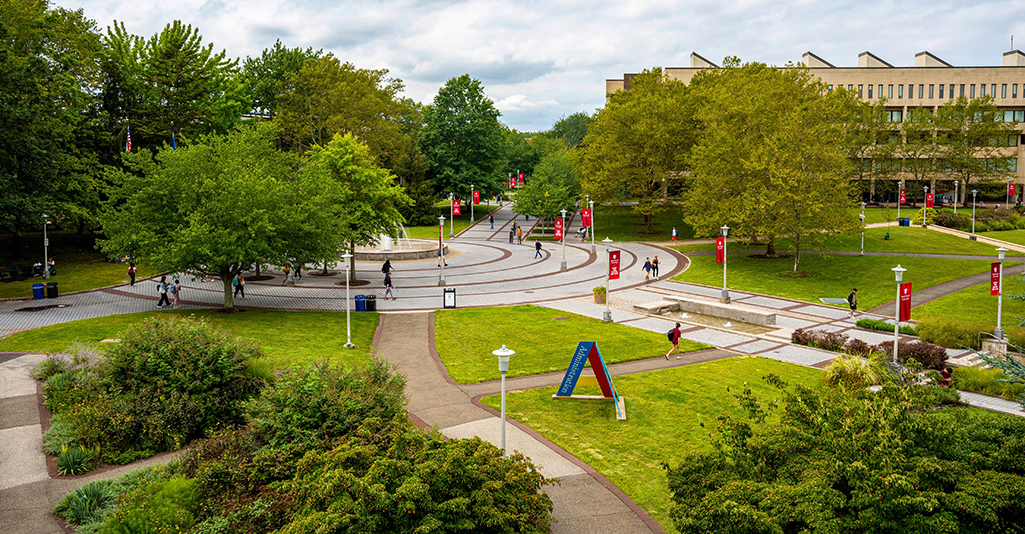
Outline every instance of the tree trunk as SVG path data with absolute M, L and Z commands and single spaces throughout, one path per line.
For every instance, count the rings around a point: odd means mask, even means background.
M 354 281 L 356 280 L 355 257 L 353 256 L 350 260 L 349 270 L 350 272 L 350 280 Z M 350 255 L 355 249 L 355 242 L 351 240 L 350 245 Z
M 234 308 L 232 289 L 233 289 L 232 285 L 233 277 L 230 272 L 221 272 L 222 281 L 224 288 L 224 309 L 229 310 Z
M 653 232 L 653 215 L 647 214 L 645 216 L 644 214 L 645 222 L 645 223 L 647 227 L 647 233 L 650 234 Z
M 256 275 L 258 278 L 261 274 L 261 261 L 258 260 L 256 263 Z
M 800 235 L 798 234 L 795 238 L 795 248 L 794 265 L 793 272 L 797 273 L 799 269 L 800 253 Z
M 776 256 L 775 242 L 774 237 L 770 237 L 766 246 L 766 256 L 770 258 Z
M 328 273 L 328 260 L 326 257 L 324 260 L 323 273 L 321 274 L 327 275 Z

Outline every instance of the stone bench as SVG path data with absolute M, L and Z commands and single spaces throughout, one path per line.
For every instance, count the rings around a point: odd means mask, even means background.
M 649 302 L 641 304 L 635 304 L 633 308 L 644 313 L 655 315 L 661 315 L 668 312 L 677 311 L 680 309 L 679 302 L 664 300 L 658 300 L 660 301 Z
M 695 300 L 682 297 L 667 296 L 666 299 L 676 302 L 678 311 L 689 312 L 741 322 L 765 326 L 776 326 L 776 313 L 735 304 L 730 305 L 701 300 Z

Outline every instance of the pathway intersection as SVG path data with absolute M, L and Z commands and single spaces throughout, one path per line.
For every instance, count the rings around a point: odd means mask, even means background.
M 514 222 L 528 229 L 537 221 L 524 221 L 506 208 L 495 211 L 494 230 L 485 215 L 453 240 L 445 240 L 451 251 L 444 273 L 447 288 L 456 288 L 458 307 L 534 304 L 601 319 L 605 307 L 593 302 L 592 288 L 605 284 L 604 244 L 596 242 L 598 255 L 591 255 L 591 243 L 569 238 L 564 249 L 569 271 L 561 273 L 562 245 L 544 240 L 542 258 L 534 259 L 534 242 L 525 240 L 523 245 L 509 244 L 508 231 Z M 444 305 L 435 258 L 430 260 L 393 262 L 397 301 L 377 300 L 377 309 L 383 313 L 376 349 L 408 377 L 409 412 L 416 423 L 428 428 L 435 427 L 449 437 L 478 436 L 493 443 L 499 443 L 498 415 L 479 402 L 481 397 L 499 392 L 497 382 L 460 385 L 451 380 L 433 349 L 433 313 Z M 61 532 L 48 511 L 54 502 L 70 489 L 91 478 L 50 479 L 40 448 L 40 424 L 35 387 L 28 374 L 41 355 L 0 354 L 0 524 L 26 526 L 10 532 Z M 613 375 L 641 372 L 741 354 L 752 354 L 803 365 L 825 367 L 836 353 L 790 344 L 790 333 L 801 327 L 842 333 L 873 344 L 893 340 L 892 334 L 857 329 L 843 308 L 731 290 L 733 305 L 777 314 L 777 328 L 748 333 L 697 323 L 685 323 L 682 337 L 717 347 L 668 361 L 660 357 L 609 366 Z M 510 420 L 509 446 L 529 456 L 550 477 L 559 477 L 562 483 L 546 488 L 555 504 L 553 532 L 662 532 L 661 528 L 636 504 L 592 468 L 527 427 Z M 614 322 L 659 333 L 667 332 L 678 319 L 639 313 L 633 306 L 673 296 L 717 302 L 720 289 L 668 280 L 686 268 L 690 261 L 680 253 L 648 243 L 611 243 L 623 253 L 622 279 L 612 282 L 610 305 Z M 35 305 L 33 301 L 0 301 L 0 335 L 78 319 L 153 310 L 158 300 L 153 279 L 127 285 L 63 296 L 52 302 L 64 306 L 34 311 L 17 311 Z M 310 271 L 293 287 L 283 286 L 280 272 L 268 281 L 247 283 L 246 297 L 235 301 L 242 308 L 343 311 L 346 305 L 344 275 L 316 276 Z M 183 307 L 197 309 L 221 306 L 224 288 L 219 281 L 205 282 L 184 278 Z M 383 296 L 382 276 L 378 262 L 357 263 L 357 279 L 370 283 L 351 287 L 351 293 Z M 508 383 L 511 391 L 559 384 L 561 373 L 512 379 Z M 972 404 L 1021 415 L 1019 404 L 963 393 Z M 661 264 L 660 280 L 645 281 L 641 264 L 657 254 Z M 935 297 L 960 288 L 969 278 L 935 290 Z M 580 220 L 570 220 L 566 235 L 574 236 Z M 947 350 L 951 357 L 962 356 L 965 351 Z M 888 315 L 858 314 L 885 320 Z M 883 314 L 892 309 L 892 304 L 878 308 Z M 601 233 L 600 212 L 596 223 Z

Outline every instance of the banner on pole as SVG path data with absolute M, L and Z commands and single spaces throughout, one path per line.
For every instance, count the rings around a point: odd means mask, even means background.
M 460 199 L 453 199 L 452 204 L 453 215 L 461 215 L 460 206 Z
M 907 202 L 906 197 L 906 191 L 903 189 L 901 189 L 899 195 L 899 202 L 903 204 Z
M 582 227 L 591 227 L 591 219 L 592 213 L 590 209 L 581 209 L 582 223 Z
M 1008 195 L 1012 197 L 1016 196 L 1015 188 L 1015 184 L 1013 183 L 1009 183 Z
M 563 239 L 563 226 L 564 224 L 562 219 L 555 219 L 554 224 L 555 231 L 554 237 L 557 239 Z
M 511 176 L 510 176 L 509 180 L 509 184 L 508 187 L 511 188 L 515 188 L 516 186 L 516 178 Z
M 898 316 L 900 322 L 909 321 L 911 316 L 911 298 L 912 290 L 911 292 L 912 282 L 905 282 L 900 285 L 900 289 L 899 312 Z
M 472 201 L 475 205 L 480 203 L 480 191 L 476 190 L 472 192 Z
M 1000 262 L 995 262 L 991 264 L 991 296 L 995 296 L 999 294 L 1001 289 L 1000 266 Z
M 616 280 L 620 278 L 620 251 L 609 251 L 609 280 Z
M 725 243 L 725 239 L 721 237 L 716 239 L 716 263 L 720 264 L 724 262 Z
M 934 194 L 929 192 L 926 196 L 926 208 L 933 208 L 934 206 Z
M 519 173 L 518 176 L 518 184 L 524 184 L 524 175 L 523 173 Z

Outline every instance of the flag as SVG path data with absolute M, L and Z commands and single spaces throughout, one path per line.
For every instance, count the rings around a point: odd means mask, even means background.
M 1001 262 L 993 262 L 991 265 L 991 297 L 1000 294 L 1001 286 Z
M 620 251 L 616 250 L 617 251 L 610 251 L 609 254 L 609 276 L 608 274 L 610 280 L 616 280 L 620 278 Z
M 900 284 L 900 290 L 899 311 L 898 318 L 900 322 L 909 321 L 911 316 L 911 293 L 912 282 L 907 282 Z
M 129 152 L 131 151 L 132 145 L 130 133 L 130 121 L 127 126 L 126 141 L 126 151 Z
M 905 203 L 907 202 L 906 197 L 906 192 L 904 189 L 900 189 L 899 198 L 899 202 L 901 203 Z
M 933 208 L 934 206 L 934 194 L 929 192 L 926 196 L 926 207 L 929 208 Z
M 479 204 L 480 202 L 480 191 L 476 190 L 472 192 L 472 200 L 474 204 Z
M 582 223 L 582 227 L 591 227 L 591 220 L 592 214 L 590 209 L 581 209 Z
M 721 237 L 716 238 L 716 263 L 722 264 L 725 260 L 724 254 L 725 252 L 725 239 Z
M 554 219 L 554 235 L 555 239 L 563 239 L 563 224 L 564 224 L 562 219 Z
M 1016 196 L 1015 188 L 1015 184 L 1013 183 L 1009 183 L 1009 188 L 1008 195 L 1013 197 Z

